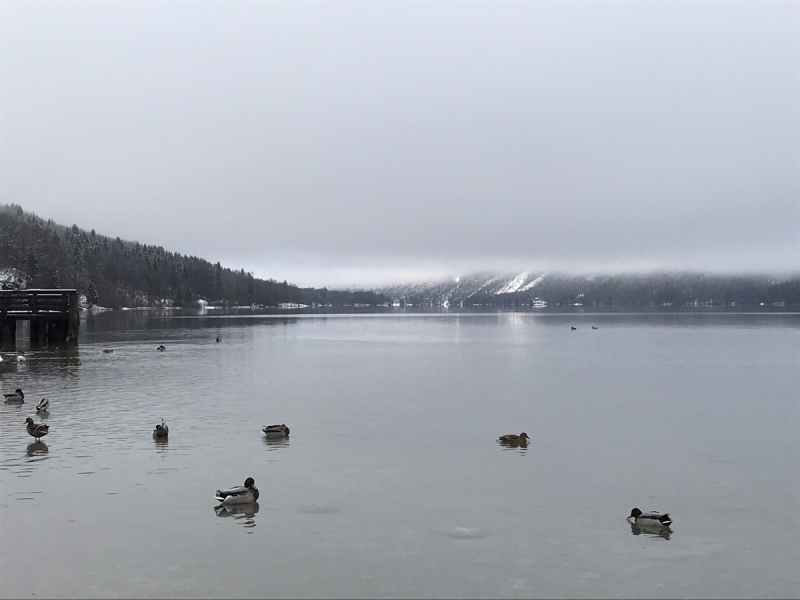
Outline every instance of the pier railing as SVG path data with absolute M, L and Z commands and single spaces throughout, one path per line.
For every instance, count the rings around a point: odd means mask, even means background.
M 0 342 L 5 349 L 15 349 L 16 327 L 17 321 L 24 320 L 30 321 L 30 336 L 32 345 L 77 341 L 79 323 L 78 294 L 76 289 L 29 289 L 27 290 L 0 290 Z

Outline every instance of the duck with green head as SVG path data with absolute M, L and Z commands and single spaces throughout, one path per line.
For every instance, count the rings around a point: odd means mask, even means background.
M 222 505 L 248 504 L 256 501 L 259 496 L 259 491 L 252 477 L 248 477 L 245 481 L 243 486 L 239 486 L 223 490 L 216 490 L 215 499 Z

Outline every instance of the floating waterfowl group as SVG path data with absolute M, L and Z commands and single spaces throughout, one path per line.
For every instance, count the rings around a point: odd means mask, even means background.
M 656 511 L 644 512 L 638 508 L 633 508 L 627 519 L 636 534 L 640 531 L 654 532 L 668 539 L 673 521 L 669 514 Z M 255 504 L 260 493 L 252 477 L 247 477 L 243 485 L 216 491 L 214 498 L 218 503 L 217 509 L 240 505 Z M 518 434 L 505 434 L 496 439 L 501 445 L 513 447 L 527 447 L 530 438 L 526 432 Z M 25 421 L 27 433 L 34 438 L 36 443 L 41 443 L 40 439 L 49 433 L 49 426 L 43 423 L 37 424 L 29 416 Z M 262 430 L 267 439 L 289 437 L 290 429 L 286 424 L 263 425 Z M 18 388 L 12 393 L 3 394 L 6 404 L 23 404 L 25 395 L 22 389 Z M 169 435 L 169 428 L 163 418 L 153 431 L 153 438 L 157 440 L 166 440 Z M 37 414 L 47 414 L 51 402 L 43 397 L 36 407 Z M 164 344 L 157 346 L 157 351 L 166 351 Z M 105 349 L 104 353 L 111 354 L 114 349 Z M 220 342 L 222 338 L 216 337 L 216 343 Z M 23 362 L 25 358 L 21 356 L 17 359 Z M 571 330 L 576 331 L 576 327 L 572 326 Z M 595 325 L 591 329 L 598 329 Z
M 48 434 L 49 430 L 49 426 L 45 424 L 35 424 L 32 418 L 28 417 L 25 422 L 27 433 L 34 437 L 36 442 L 42 437 Z M 18 388 L 12 393 L 3 394 L 6 404 L 20 405 L 24 404 L 25 395 L 22 389 Z M 51 402 L 46 398 L 42 398 L 36 407 L 37 414 L 42 415 L 48 414 L 48 410 Z

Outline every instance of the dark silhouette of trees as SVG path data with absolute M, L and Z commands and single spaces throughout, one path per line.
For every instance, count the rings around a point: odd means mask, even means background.
M 66 227 L 25 212 L 19 205 L 0 205 L 0 265 L 13 267 L 27 273 L 29 287 L 73 287 L 86 296 L 89 302 L 114 308 L 145 306 L 191 306 L 201 299 L 211 303 L 275 306 L 281 303 L 310 304 L 317 301 L 320 290 L 299 288 L 286 282 L 259 279 L 241 269 L 237 271 L 196 257 L 170 252 L 161 247 L 114 239 L 81 229 L 76 225 Z M 352 304 L 353 292 L 338 292 L 323 304 Z M 359 297 L 365 304 L 376 304 L 387 301 L 387 297 L 371 292 L 363 292 Z

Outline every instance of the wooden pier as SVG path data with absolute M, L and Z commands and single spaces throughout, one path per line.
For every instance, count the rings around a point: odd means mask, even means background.
M 16 336 L 17 322 L 23 320 L 30 321 L 30 338 L 31 346 L 73 344 L 77 342 L 79 326 L 78 293 L 76 289 L 30 289 L 12 291 L 0 290 L 0 344 L 4 350 L 16 350 Z

